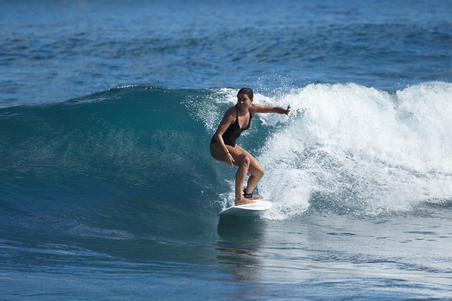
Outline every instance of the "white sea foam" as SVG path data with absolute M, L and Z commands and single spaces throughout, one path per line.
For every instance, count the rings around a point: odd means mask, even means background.
M 267 216 L 273 219 L 285 219 L 305 212 L 315 198 L 343 210 L 349 210 L 356 214 L 378 214 L 382 212 L 405 211 L 422 201 L 439 202 L 452 199 L 452 83 L 432 82 L 409 87 L 394 94 L 353 84 L 313 84 L 301 89 L 297 89 L 282 97 L 267 102 L 283 106 L 290 103 L 293 109 L 293 115 L 284 127 L 279 127 L 267 140 L 258 159 L 267 171 L 259 186 L 261 193 L 277 203 Z M 268 126 L 270 120 L 277 120 L 264 115 L 262 119 Z

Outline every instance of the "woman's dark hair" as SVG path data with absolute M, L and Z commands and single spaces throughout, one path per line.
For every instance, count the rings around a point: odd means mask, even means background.
M 250 88 L 242 88 L 238 91 L 237 96 L 237 97 L 241 94 L 246 94 L 252 102 L 253 98 L 254 94 L 253 95 L 253 90 Z

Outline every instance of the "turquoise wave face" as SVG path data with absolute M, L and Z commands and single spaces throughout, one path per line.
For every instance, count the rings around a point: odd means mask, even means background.
M 153 200 L 161 202 L 179 202 L 182 207 L 191 208 L 222 185 L 213 167 L 208 148 L 210 135 L 201 122 L 192 117 L 183 103 L 190 98 L 204 98 L 210 93 L 205 91 L 175 91 L 141 88 L 128 88 L 109 91 L 55 105 L 6 108 L 0 112 L 2 145 L 0 152 L 0 162 L 1 181 L 4 201 L 30 197 L 44 203 L 53 204 L 76 202 L 93 202 L 117 198 L 118 191 L 128 191 L 132 200 L 135 189 L 146 195 L 148 201 Z
M 20 107 L 2 110 L 3 136 L 6 142 L 3 149 L 7 159 L 2 169 L 20 172 L 50 172 L 57 170 L 66 170 L 72 173 L 100 173 L 106 176 L 123 177 L 133 180 L 150 176 L 147 170 L 156 169 L 163 173 L 169 168 L 164 168 L 178 163 L 180 158 L 199 151 L 192 142 L 207 138 L 204 128 L 191 117 L 180 100 L 185 96 L 182 91 L 169 93 L 164 90 L 147 90 L 139 88 L 111 91 L 57 105 Z

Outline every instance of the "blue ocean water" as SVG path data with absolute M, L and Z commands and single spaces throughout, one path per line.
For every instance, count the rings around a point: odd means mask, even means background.
M 109 299 L 198 299 L 395 300 L 451 300 L 452 291 L 452 50 L 451 1 L 281 1 L 241 2 L 187 1 L 98 1 L 1 1 L 0 6 L 0 216 L 0 293 L 3 299 Z M 226 109 L 235 103 L 238 87 L 251 86 L 255 91 L 255 103 L 292 107 L 291 117 L 264 114 L 254 117 L 251 128 L 241 136 L 238 143 L 251 152 L 267 171 L 258 188 L 260 193 L 273 200 L 275 205 L 259 220 L 218 220 L 217 213 L 233 201 L 234 171 L 209 157 L 209 141 Z

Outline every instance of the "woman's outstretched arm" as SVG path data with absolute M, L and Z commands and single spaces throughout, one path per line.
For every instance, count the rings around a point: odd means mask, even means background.
M 257 113 L 273 113 L 284 114 L 289 115 L 290 113 L 291 108 L 289 104 L 287 108 L 288 109 L 281 108 L 283 107 L 273 106 L 269 106 L 257 104 L 253 104 L 254 112 Z

